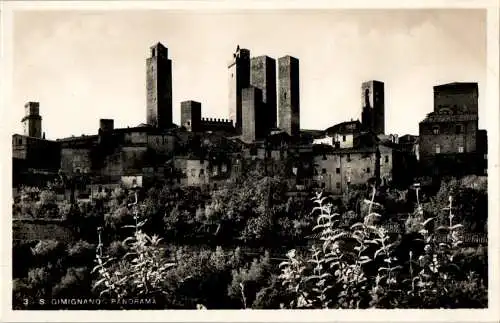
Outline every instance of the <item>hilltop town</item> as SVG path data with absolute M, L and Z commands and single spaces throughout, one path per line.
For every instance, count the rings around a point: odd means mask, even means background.
M 96 120 L 96 134 L 48 140 L 43 132 L 41 107 L 38 101 L 25 104 L 24 133 L 12 135 L 13 155 L 12 291 L 13 309 L 176 309 L 449 308 L 486 308 L 488 304 L 488 246 L 487 132 L 478 128 L 478 83 L 451 83 L 434 86 L 434 104 L 419 125 L 419 136 L 386 134 L 385 85 L 379 79 L 360 82 L 360 106 L 355 108 L 359 117 L 317 130 L 300 128 L 300 59 L 288 55 L 276 59 L 266 56 L 252 57 L 248 49 L 237 47 L 228 65 L 229 92 L 227 120 L 203 115 L 202 102 L 188 100 L 180 103 L 180 124 L 173 124 L 172 84 L 173 65 L 166 47 L 160 43 L 151 47 L 146 63 L 147 94 L 145 123 L 117 129 L 113 119 Z
M 260 161 L 268 173 L 282 172 L 296 190 L 321 189 L 338 196 L 348 191 L 351 186 L 366 184 L 370 181 L 379 185 L 409 186 L 418 177 L 460 176 L 470 174 L 485 175 L 487 171 L 487 131 L 478 129 L 478 100 L 479 92 L 477 83 L 453 83 L 434 86 L 434 105 L 425 119 L 419 122 L 419 136 L 387 134 L 385 130 L 385 90 L 383 82 L 375 80 L 363 82 L 361 86 L 360 119 L 345 121 L 322 130 L 301 129 L 300 114 L 299 58 L 285 56 L 275 59 L 267 56 L 251 57 L 250 50 L 237 47 L 228 65 L 229 90 L 228 107 L 228 119 L 217 119 L 203 116 L 202 103 L 191 100 L 180 103 L 180 125 L 174 125 L 172 118 L 172 63 L 165 45 L 158 43 L 150 48 L 150 55 L 146 60 L 147 93 L 146 122 L 128 128 L 114 128 L 114 119 L 100 119 L 96 134 L 48 140 L 42 130 L 42 116 L 39 102 L 29 102 L 25 104 L 24 133 L 12 135 L 14 188 L 22 186 L 39 186 L 55 178 L 80 179 L 78 193 L 89 196 L 107 187 L 143 185 L 159 182 L 210 189 L 219 187 L 229 180 L 240 176 L 251 162 Z

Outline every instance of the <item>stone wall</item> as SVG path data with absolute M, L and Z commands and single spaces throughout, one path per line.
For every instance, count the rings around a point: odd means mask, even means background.
M 65 222 L 58 220 L 45 220 L 23 219 L 13 219 L 13 240 L 55 240 L 69 242 L 76 240 L 76 234 L 69 228 Z
M 454 122 L 453 118 L 450 118 L 450 121 L 446 123 L 442 122 L 438 123 L 424 122 L 420 124 L 419 139 L 419 154 L 423 157 L 436 154 L 435 144 L 438 144 L 440 148 L 440 153 L 459 153 L 459 147 L 463 147 L 465 153 L 476 151 L 477 121 L 470 121 Z M 457 133 L 456 129 L 460 124 L 463 128 L 464 132 Z M 439 129 L 439 134 L 434 134 L 434 128 Z
M 61 153 L 61 168 L 65 174 L 71 175 L 77 172 L 78 169 L 82 173 L 87 173 L 91 171 L 92 167 L 91 152 L 91 148 L 62 148 Z

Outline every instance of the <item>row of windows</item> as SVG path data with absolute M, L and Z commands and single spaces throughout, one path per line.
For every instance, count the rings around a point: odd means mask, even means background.
M 458 125 L 455 125 L 455 134 L 463 134 L 464 132 L 464 126 L 460 124 L 456 124 Z M 441 131 L 439 126 L 433 126 L 432 131 L 434 135 L 439 135 Z
M 434 150 L 436 154 L 442 153 L 441 152 L 441 146 L 439 144 L 435 144 L 434 146 Z M 458 153 L 464 153 L 464 147 L 462 146 L 458 146 L 457 149 Z
M 327 174 L 327 172 L 326 168 L 322 168 L 322 174 Z M 368 173 L 370 173 L 371 169 L 370 171 L 370 167 L 366 168 L 365 172 Z M 336 174 L 340 174 L 340 168 L 336 168 Z
M 224 164 L 221 168 L 221 172 L 224 173 L 228 172 L 227 171 L 227 166 L 225 165 Z M 196 174 L 196 168 L 194 168 L 190 170 L 191 176 L 195 176 Z M 215 175 L 218 175 L 218 169 L 215 167 L 214 167 L 212 172 L 214 176 Z M 205 174 L 205 169 L 201 168 L 203 169 L 199 169 L 199 175 L 201 176 Z

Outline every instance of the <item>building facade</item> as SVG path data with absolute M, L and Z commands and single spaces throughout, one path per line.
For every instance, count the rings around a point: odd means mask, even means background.
M 451 83 L 434 87 L 434 111 L 428 114 L 424 120 L 419 123 L 419 159 L 424 173 L 436 175 L 458 175 L 464 173 L 473 173 L 480 174 L 484 173 L 483 163 L 485 154 L 483 141 L 485 137 L 478 128 L 478 88 L 477 83 Z

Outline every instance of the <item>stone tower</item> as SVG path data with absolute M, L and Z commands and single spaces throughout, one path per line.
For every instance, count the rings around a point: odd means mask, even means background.
M 234 122 L 237 133 L 241 133 L 242 121 L 242 89 L 246 88 L 250 86 L 250 51 L 247 49 L 240 49 L 238 46 L 228 67 L 229 77 L 229 118 Z
M 273 128 L 276 128 L 277 124 L 277 109 L 276 86 L 276 62 L 273 58 L 266 56 L 259 56 L 251 59 L 251 64 L 250 85 L 262 90 L 263 110 L 263 116 L 265 124 L 266 132 Z
M 264 113 L 262 99 L 262 90 L 252 86 L 242 89 L 242 140 L 245 142 L 252 142 L 265 136 L 265 120 L 263 116 Z
M 201 103 L 194 101 L 182 101 L 181 104 L 181 126 L 185 127 L 188 131 L 197 132 L 201 130 Z
M 20 121 L 23 123 L 24 133 L 25 136 L 40 138 L 42 138 L 42 118 L 39 113 L 39 102 L 29 102 L 24 105 L 25 111 L 25 117 Z
M 385 134 L 385 117 L 384 94 L 384 83 L 376 80 L 366 82 L 362 83 L 362 126 L 365 131 L 372 131 L 376 134 Z
M 278 58 L 279 78 L 278 102 L 279 108 L 279 128 L 286 132 L 291 136 L 298 136 L 300 131 L 300 96 L 299 73 L 299 59 L 289 56 Z
M 155 127 L 162 128 L 169 128 L 172 124 L 172 62 L 168 57 L 168 49 L 160 43 L 158 43 L 150 48 L 151 54 L 146 63 L 147 67 L 147 123 Z

